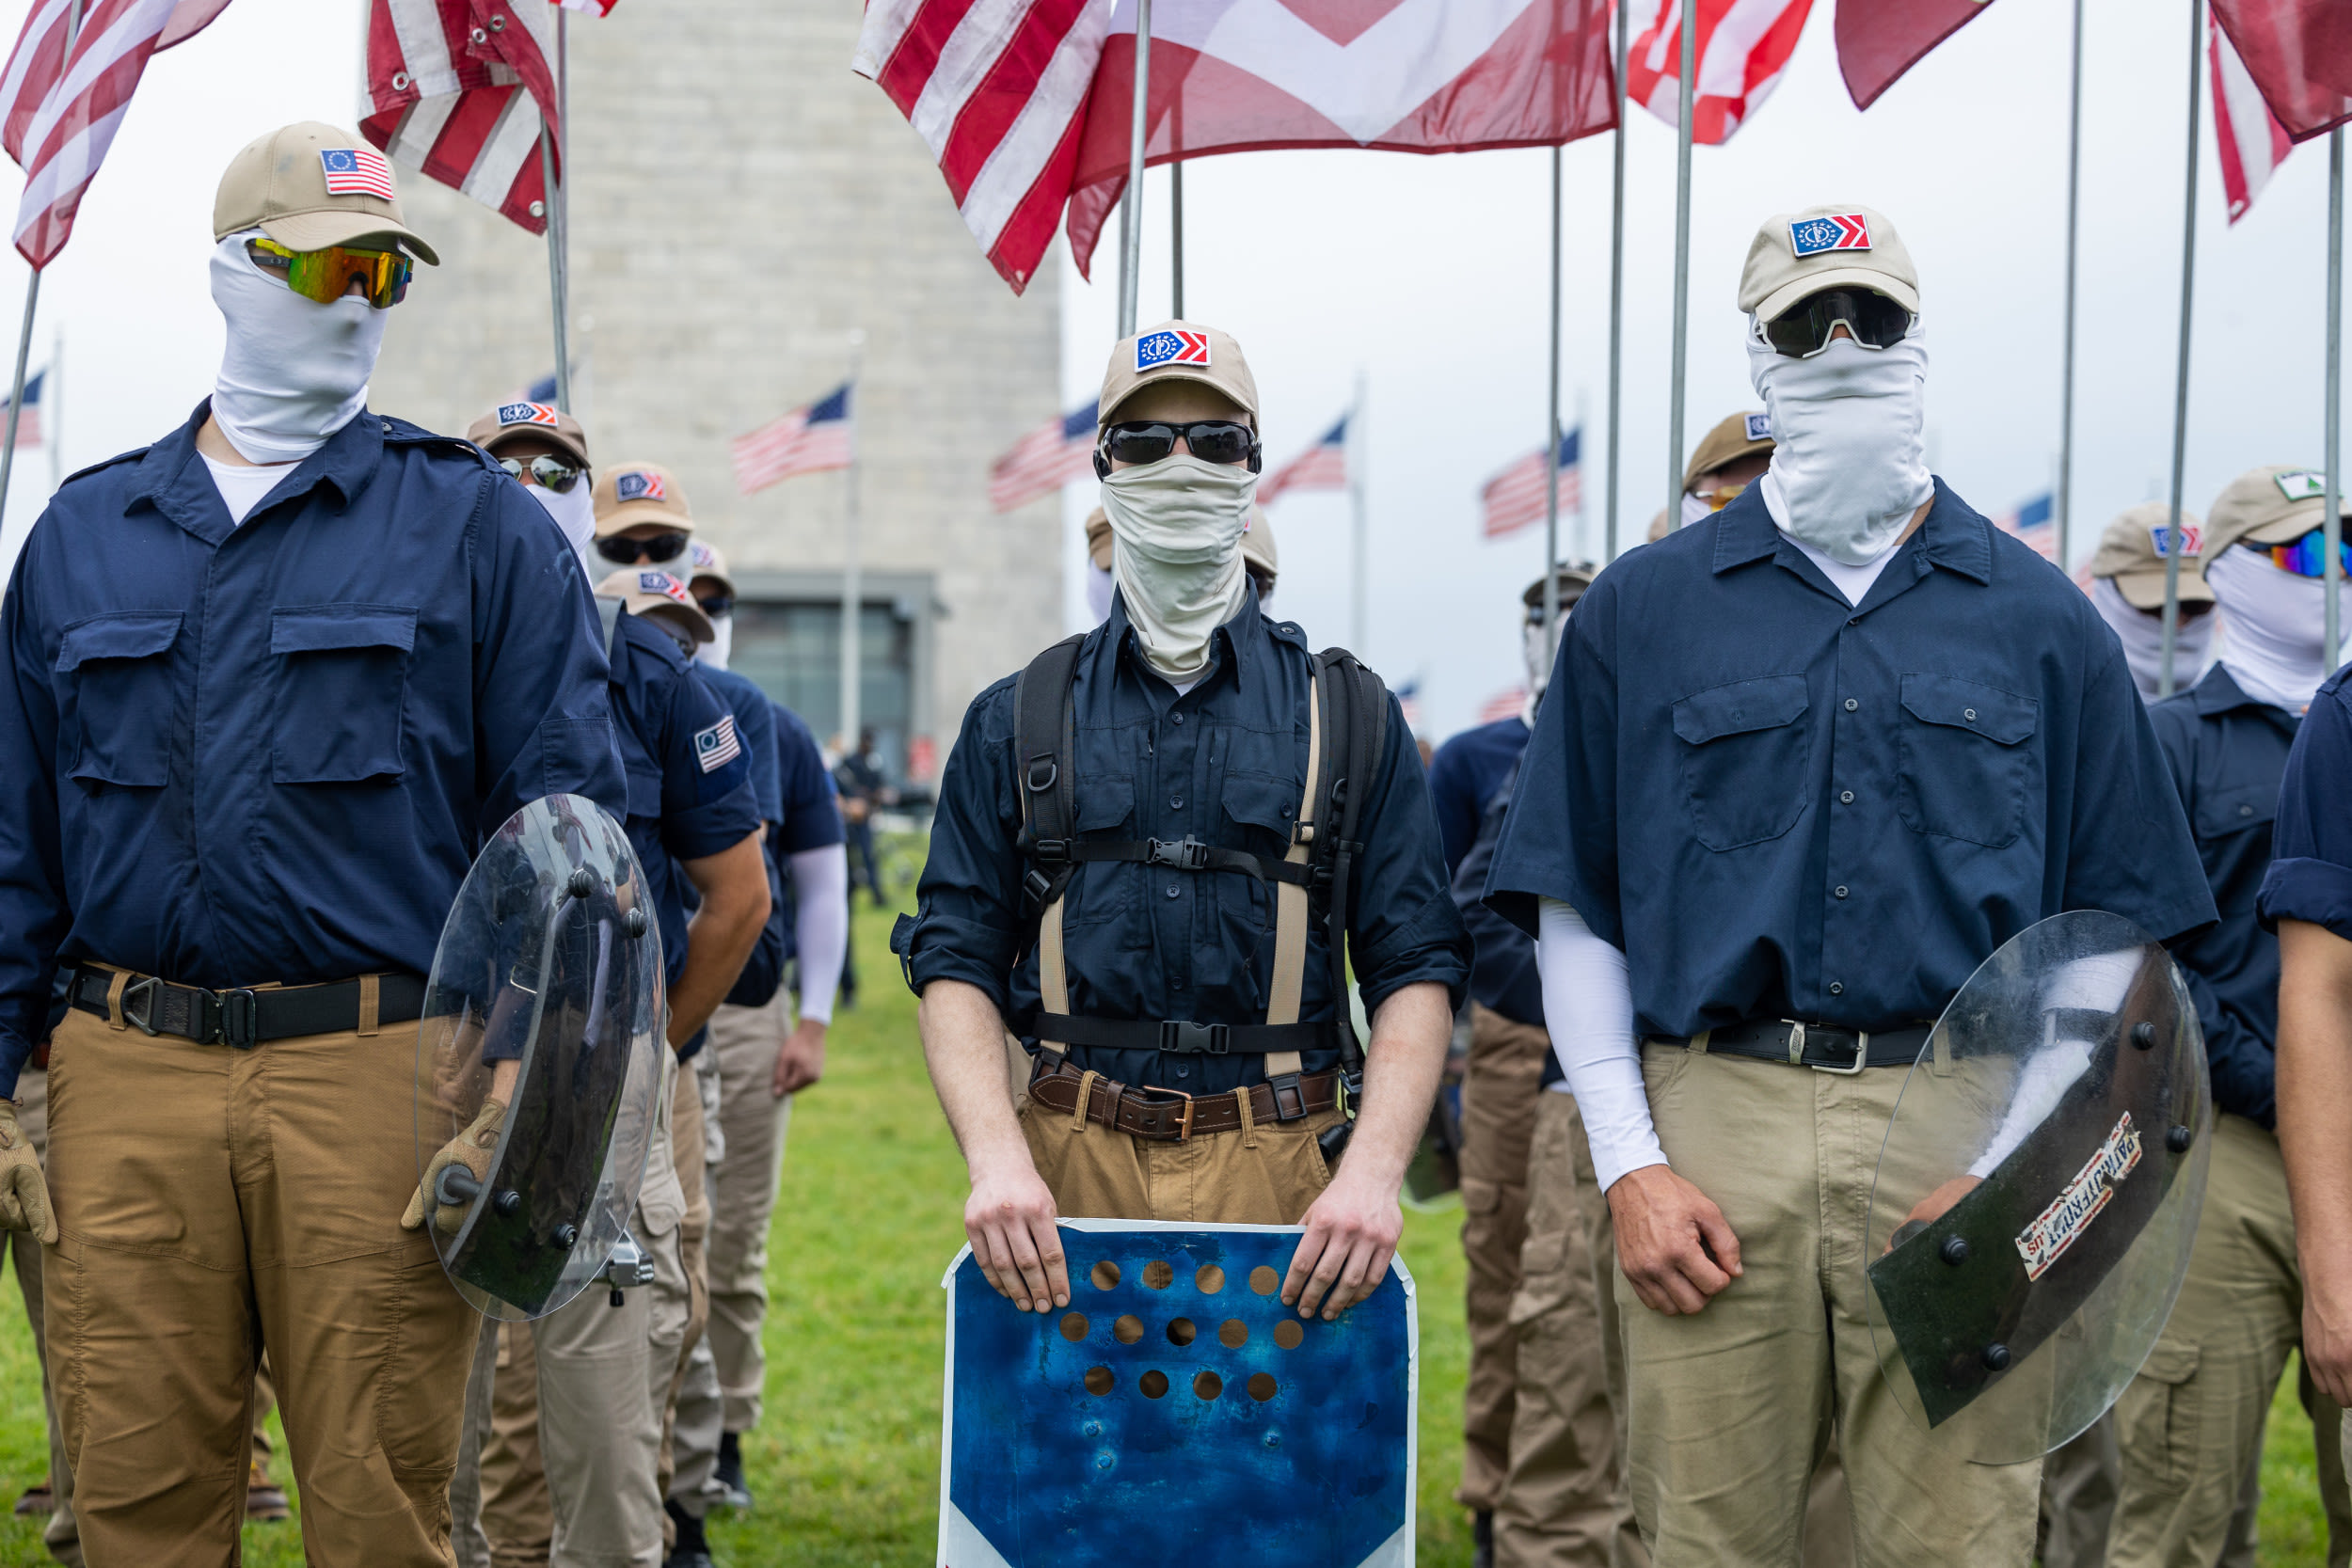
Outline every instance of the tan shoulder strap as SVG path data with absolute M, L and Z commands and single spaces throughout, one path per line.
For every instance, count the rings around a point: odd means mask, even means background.
M 1276 885 L 1277 914 L 1275 957 L 1266 1023 L 1290 1024 L 1299 1021 L 1310 911 L 1309 889 L 1297 883 L 1282 882 Z M 1285 862 L 1301 865 L 1310 859 L 1314 832 L 1313 811 L 1319 789 L 1322 756 L 1318 683 L 1310 682 L 1308 756 L 1303 795 Z M 1301 1071 L 1302 1058 L 1297 1052 L 1269 1053 L 1263 1060 L 1268 1078 Z

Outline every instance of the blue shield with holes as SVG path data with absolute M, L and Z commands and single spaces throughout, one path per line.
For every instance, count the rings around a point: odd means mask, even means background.
M 1201 1568 L 1244 1560 L 1258 1568 L 1394 1568 L 1413 1562 L 1418 1341 L 1412 1281 L 1400 1258 L 1375 1294 L 1331 1322 L 1301 1320 L 1279 1303 L 1279 1289 L 1301 1233 L 1296 1227 L 1068 1220 L 1062 1226 L 1073 1296 L 1069 1310 L 1042 1315 L 1018 1311 L 990 1286 L 966 1248 L 947 1271 L 947 1395 L 944 1418 L 939 1568 Z

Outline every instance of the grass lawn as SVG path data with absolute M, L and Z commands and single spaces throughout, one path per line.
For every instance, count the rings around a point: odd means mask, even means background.
M 911 999 L 885 947 L 888 915 L 860 909 L 855 928 L 863 1004 L 837 1024 L 826 1081 L 796 1105 L 771 1250 L 769 1407 L 764 1424 L 745 1441 L 755 1512 L 713 1522 L 714 1546 L 726 1568 L 920 1568 L 930 1561 L 935 1530 L 945 1266 L 961 1243 L 961 1166 L 923 1074 Z M 1464 1354 L 1458 1214 L 1408 1214 L 1403 1252 L 1418 1281 L 1422 1322 L 1420 1560 L 1438 1568 L 1469 1563 L 1469 1527 L 1448 1495 L 1458 1474 Z M 2264 1564 L 2319 1567 L 2326 1556 L 2309 1425 L 2294 1402 L 2292 1370 L 2271 1418 L 2261 1522 Z M 41 1476 L 46 1463 L 37 1372 L 13 1285 L 0 1290 L 0 1496 L 10 1497 Z M 246 1561 L 273 1568 L 298 1568 L 303 1560 L 295 1526 L 247 1527 Z M 46 1562 L 36 1523 L 0 1518 L 0 1565 Z

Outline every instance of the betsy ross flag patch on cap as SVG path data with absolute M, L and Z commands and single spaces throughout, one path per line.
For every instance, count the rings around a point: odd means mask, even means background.
M 615 497 L 619 502 L 666 499 L 666 488 L 659 475 L 642 470 L 630 470 L 618 475 L 615 482 Z
M 1138 338 L 1136 347 L 1135 370 L 1139 372 L 1170 364 L 1206 366 L 1211 364 L 1209 340 L 1205 333 L 1171 329 L 1155 330 Z
M 517 402 L 501 404 L 497 411 L 497 420 L 501 426 L 532 425 L 555 428 L 558 424 L 558 411 L 553 405 L 535 402 Z
M 321 150 L 320 155 L 327 195 L 365 195 L 389 201 L 394 199 L 391 169 L 387 158 L 372 148 Z
M 1769 413 L 1752 413 L 1745 416 L 1746 438 L 1751 440 L 1772 439 L 1772 435 Z
M 1870 250 L 1871 245 L 1867 220 L 1860 213 L 1803 219 L 1790 223 L 1792 247 L 1795 257 L 1802 259 L 1832 250 Z
M 694 735 L 693 739 L 700 770 L 707 774 L 743 754 L 737 736 L 734 718 L 730 715 Z

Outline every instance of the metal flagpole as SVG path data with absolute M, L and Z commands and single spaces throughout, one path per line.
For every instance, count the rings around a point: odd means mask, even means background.
M 1120 336 L 1123 339 L 1136 334 L 1142 218 L 1141 195 L 1145 166 L 1150 70 L 1151 0 L 1136 0 L 1136 53 L 1128 186 L 1122 203 L 1122 249 L 1119 310 Z
M 568 413 L 571 407 L 567 333 L 567 278 L 564 211 L 560 190 L 555 135 L 543 117 L 538 147 L 543 177 L 543 204 L 548 257 L 553 329 L 556 401 L 559 410 Z M 565 10 L 556 8 L 556 87 L 558 119 L 564 117 L 564 92 L 566 38 Z
M 850 420 L 850 454 L 846 478 L 840 705 L 843 755 L 856 754 L 859 737 L 862 651 L 861 626 L 862 584 L 859 529 L 859 462 L 858 422 L 862 417 L 860 388 L 865 331 L 853 328 L 850 334 L 850 351 L 847 414 Z
M 2328 232 L 2324 459 L 2325 610 L 2322 677 L 2333 672 L 2341 643 L 2341 601 L 2344 573 L 2341 556 L 2342 534 L 2340 501 L 2342 494 L 2341 440 L 2342 288 L 2344 156 L 2343 129 L 2339 126 L 2329 136 Z
M 1359 368 L 1356 378 L 1355 396 L 1348 421 L 1348 439 L 1352 449 L 1347 465 L 1352 509 L 1350 648 L 1361 657 L 1365 652 L 1368 628 L 1368 557 L 1369 538 L 1365 453 L 1368 449 L 1364 424 L 1368 395 L 1365 372 Z
M 1183 164 L 1177 161 L 1169 166 L 1171 189 L 1171 263 L 1172 267 L 1171 313 L 1174 319 L 1184 319 L 1184 269 Z
M 1677 152 L 1677 225 L 1668 474 L 1665 493 L 1669 528 L 1680 527 L 1679 498 L 1682 486 L 1686 349 L 1687 345 L 1692 155 L 1695 59 L 1696 0 L 1682 0 L 1680 24 L 1679 105 Z
M 2064 323 L 2060 443 L 2055 492 L 2055 528 L 2059 569 L 2071 573 L 2071 469 L 2074 420 L 2076 328 L 2077 253 L 2084 0 L 2074 0 Z
M 27 287 L 13 374 L 12 389 L 8 404 L 5 433 L 0 435 L 0 517 L 4 517 L 13 463 L 26 374 L 30 342 L 34 327 L 42 270 L 37 267 L 32 271 Z M 70 68 L 82 13 L 82 0 L 70 0 L 62 64 Z
M 1559 608 L 1556 568 L 1559 559 L 1560 389 L 1562 311 L 1562 192 L 1563 149 L 1555 144 L 1550 152 L 1550 245 L 1547 444 L 1546 449 L 1547 506 L 1546 516 L 1546 562 L 1543 579 L 1543 610 L 1547 648 L 1555 633 Z
M 2183 250 L 2184 256 L 2176 378 L 2176 392 L 2166 556 L 2165 597 L 2162 611 L 2158 697 L 2169 696 L 2176 688 L 2174 663 L 2177 641 L 2186 413 L 2188 401 L 2202 57 L 2204 28 L 2204 0 L 2191 0 L 2191 37 Z
M 1607 449 L 1603 564 L 1617 554 L 1624 261 L 1624 217 L 1626 177 L 1626 142 L 1624 80 L 1628 50 L 1628 0 L 1614 0 L 1615 14 L 1613 158 L 1613 163 Z

